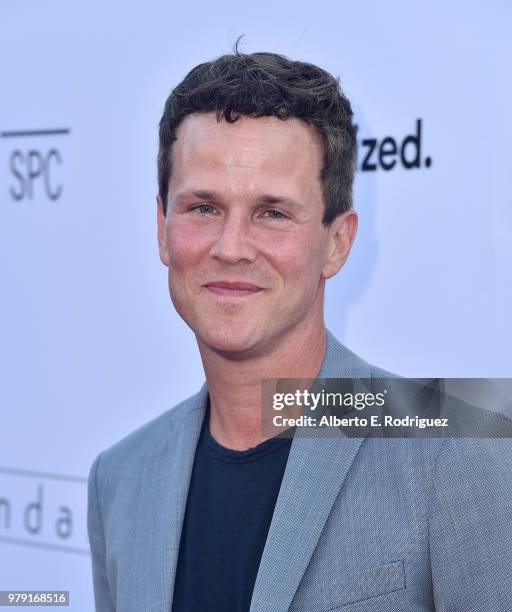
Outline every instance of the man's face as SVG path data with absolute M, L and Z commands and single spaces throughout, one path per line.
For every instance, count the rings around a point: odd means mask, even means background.
M 158 234 L 161 260 L 169 267 L 169 285 L 171 298 L 177 311 L 196 334 L 199 341 L 214 350 L 240 356 L 262 354 L 276 345 L 286 333 L 298 327 L 322 322 L 323 291 L 325 279 L 336 273 L 348 253 L 340 256 L 335 227 L 325 228 L 322 223 L 324 207 L 320 177 L 323 149 L 319 138 L 311 126 L 295 118 L 283 121 L 273 117 L 254 118 L 242 117 L 234 123 L 217 122 L 214 112 L 188 115 L 179 127 L 173 149 L 173 165 L 169 188 L 167 218 L 163 217 L 162 204 L 158 197 Z M 352 219 L 355 233 L 355 213 L 351 212 Z M 341 226 L 339 217 L 333 225 Z

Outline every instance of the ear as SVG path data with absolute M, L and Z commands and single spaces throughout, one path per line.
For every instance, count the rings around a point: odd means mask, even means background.
M 322 277 L 327 279 L 335 275 L 341 268 L 344 264 L 350 252 L 351 247 L 356 235 L 358 224 L 358 216 L 355 211 L 349 210 L 334 219 L 328 229 L 328 244 L 325 264 L 322 273 Z
M 165 266 L 169 267 L 169 256 L 167 240 L 166 223 L 166 219 L 165 217 L 163 203 L 159 194 L 156 199 L 157 203 L 157 235 L 160 259 Z

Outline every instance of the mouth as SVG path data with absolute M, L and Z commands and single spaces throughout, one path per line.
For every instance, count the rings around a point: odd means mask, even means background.
M 238 282 L 215 281 L 203 285 L 206 289 L 215 294 L 228 297 L 243 297 L 253 295 L 263 290 L 263 288 L 250 283 Z

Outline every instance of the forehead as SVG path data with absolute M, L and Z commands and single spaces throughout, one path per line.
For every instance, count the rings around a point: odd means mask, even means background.
M 312 126 L 297 118 L 282 120 L 275 117 L 252 118 L 243 116 L 231 124 L 222 119 L 218 122 L 215 113 L 194 113 L 186 117 L 177 129 L 177 139 L 173 146 L 172 156 L 173 164 L 171 183 L 175 184 L 201 177 L 226 181 L 245 180 L 254 183 L 270 181 L 305 187 L 305 183 L 313 181 L 318 184 L 323 156 L 323 148 L 320 136 Z

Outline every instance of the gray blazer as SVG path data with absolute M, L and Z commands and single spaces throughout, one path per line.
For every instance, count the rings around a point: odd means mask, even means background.
M 512 439 L 456 439 L 452 438 L 390 439 L 348 436 L 341 434 L 327 437 L 295 435 L 255 583 L 250 612 L 394 612 L 407 611 L 512 612 Z M 205 412 L 208 389 L 205 382 L 200 391 L 101 453 L 92 464 L 89 478 L 88 519 L 96 608 L 97 612 L 171 612 L 173 587 L 182 526 L 195 449 Z M 357 357 L 328 333 L 327 348 L 319 378 L 382 377 L 386 374 Z

